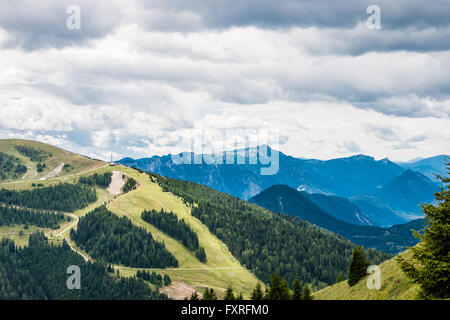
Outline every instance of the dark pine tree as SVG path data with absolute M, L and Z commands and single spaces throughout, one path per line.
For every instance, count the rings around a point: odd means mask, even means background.
M 354 249 L 353 253 L 349 268 L 348 277 L 348 285 L 353 286 L 361 280 L 367 273 L 367 268 L 370 264 L 364 254 L 363 250 L 359 245 Z
M 338 283 L 344 280 L 344 276 L 343 276 L 342 272 L 339 272 L 339 273 L 336 279 L 336 283 Z
M 261 287 L 261 284 L 258 282 L 252 293 L 251 298 L 251 300 L 263 300 L 264 298 L 264 294 Z
M 301 282 L 299 279 L 298 275 L 297 275 L 294 281 L 292 286 L 293 288 L 293 292 L 292 299 L 295 300 L 302 300 L 303 297 L 302 296 L 303 290 Z
M 404 272 L 412 281 L 420 286 L 419 294 L 419 298 L 424 299 L 450 299 L 450 186 L 450 163 L 447 158 L 447 177 L 438 176 L 444 186 L 440 191 L 435 193 L 435 198 L 438 202 L 437 206 L 430 204 L 426 204 L 422 206 L 427 222 L 422 234 L 417 232 L 414 233 L 421 240 L 420 244 L 410 249 L 412 252 L 412 261 L 406 261 L 403 257 L 396 258 L 400 266 Z
M 211 288 L 207 288 L 206 287 L 205 292 L 203 296 L 203 299 L 201 300 L 217 300 L 217 297 L 213 289 Z
M 200 300 L 197 292 L 195 290 L 195 292 L 191 294 L 190 300 Z
M 229 284 L 225 293 L 224 300 L 235 300 L 235 298 L 232 286 L 230 285 Z
M 309 285 L 305 285 L 302 297 L 302 300 L 313 300 L 313 298 L 311 294 L 311 290 Z
M 270 287 L 268 295 L 268 300 L 290 300 L 290 293 L 288 285 L 285 279 L 281 277 L 279 273 L 278 272 L 274 272 L 271 277 L 270 282 Z

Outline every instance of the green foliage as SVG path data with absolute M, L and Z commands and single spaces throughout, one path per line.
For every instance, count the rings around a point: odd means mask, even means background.
M 303 287 L 299 278 L 297 275 L 292 286 L 293 290 L 292 297 L 293 300 L 303 300 Z
M 30 158 L 31 161 L 36 162 L 42 162 L 52 156 L 53 155 L 49 152 L 32 147 L 29 146 L 15 145 L 16 150 L 23 155 L 29 158 Z
M 94 299 L 111 300 L 129 299 L 168 300 L 167 296 L 149 288 L 143 281 L 135 278 L 119 278 L 108 275 L 106 267 L 99 263 L 87 263 L 64 242 L 62 246 L 57 246 L 50 244 L 42 232 L 30 234 L 29 245 L 22 249 L 15 246 L 13 241 L 5 238 L 1 239 L 0 248 L 0 299 L 28 299 L 51 300 L 55 299 L 84 300 Z M 81 290 L 69 290 L 66 286 L 67 276 L 67 268 L 70 264 L 80 266 L 81 276 Z
M 339 273 L 336 279 L 336 283 L 338 283 L 344 280 L 344 275 L 341 273 Z
M 435 198 L 438 202 L 437 206 L 430 204 L 426 204 L 422 206 L 426 219 L 427 224 L 422 234 L 416 232 L 415 235 L 422 241 L 419 245 L 410 249 L 412 252 L 412 261 L 408 261 L 400 257 L 398 259 L 400 266 L 404 272 L 412 281 L 420 286 L 419 297 L 425 299 L 450 299 L 450 163 L 447 161 L 447 167 L 448 173 L 447 177 L 439 177 L 443 185 L 440 191 L 435 193 Z
M 107 210 L 105 206 L 101 206 L 83 217 L 79 219 L 77 230 L 71 230 L 70 235 L 77 245 L 90 254 L 93 258 L 132 267 L 153 268 L 178 267 L 178 262 L 172 254 L 166 250 L 165 245 L 153 239 L 152 235 L 143 228 L 133 225 L 130 219 L 126 217 L 120 217 Z
M 71 212 L 83 208 L 97 200 L 96 192 L 93 188 L 79 184 L 73 184 L 64 183 L 57 185 L 38 189 L 17 191 L 14 190 L 0 189 L 0 202 L 16 205 L 29 208 Z
M 126 193 L 130 191 L 135 190 L 137 186 L 137 182 L 136 180 L 132 178 L 128 178 L 126 181 L 126 182 L 122 188 L 123 193 Z
M 234 295 L 233 289 L 231 285 L 232 284 L 228 285 L 227 289 L 225 293 L 224 300 L 236 300 L 235 296 Z
M 165 274 L 164 274 L 163 278 L 163 282 L 165 286 L 169 286 L 172 282 L 172 281 L 169 275 Z
M 290 300 L 291 296 L 288 284 L 286 280 L 287 279 L 282 278 L 278 272 L 274 272 L 271 277 L 270 282 L 270 287 L 268 293 L 267 300 Z
M 275 213 L 232 196 L 217 191 L 202 185 L 168 178 L 153 174 L 149 174 L 153 181 L 157 181 L 164 191 L 168 191 L 182 198 L 184 202 L 192 206 L 192 215 L 197 218 L 208 227 L 210 231 L 226 244 L 234 256 L 260 279 L 267 283 L 272 273 L 276 270 L 291 283 L 297 273 L 304 283 L 311 283 L 317 287 L 323 287 L 327 284 L 333 284 L 339 272 L 346 272 L 354 245 L 349 241 L 292 216 Z M 381 262 L 391 256 L 372 250 L 367 250 L 368 255 L 376 262 Z
M 206 253 L 203 247 L 201 247 L 195 251 L 195 255 L 197 259 L 201 262 L 205 263 L 207 262 L 207 258 Z
M 96 185 L 102 187 L 107 187 L 111 184 L 112 178 L 112 173 L 110 172 L 105 172 L 104 174 L 100 174 L 96 173 L 90 176 L 86 177 L 80 177 L 79 179 L 79 183 L 86 184 L 91 186 L 95 186 Z
M 264 298 L 264 294 L 261 287 L 261 284 L 258 282 L 256 286 L 251 295 L 251 300 L 263 300 Z
M 37 172 L 39 173 L 44 172 L 42 171 L 46 168 L 46 164 L 44 163 L 37 163 L 36 168 Z
M 200 300 L 197 292 L 196 291 L 191 294 L 190 300 L 194 300 L 195 301 Z
M 177 216 L 172 212 L 165 212 L 162 208 L 159 212 L 155 210 L 147 211 L 142 212 L 141 216 L 142 220 L 146 221 L 162 231 L 167 234 L 183 243 L 184 246 L 190 250 L 195 252 L 196 257 L 202 262 L 206 262 L 206 254 L 204 248 L 200 247 L 199 240 L 197 235 L 184 220 L 179 220 Z
M 45 211 L 41 211 L 33 210 L 25 208 L 19 208 L 11 206 L 4 206 L 0 205 L 0 226 L 7 225 L 11 225 L 22 224 L 38 226 L 39 227 L 55 229 L 59 228 L 59 224 L 65 219 L 64 215 L 60 213 L 53 213 Z
M 202 300 L 218 300 L 216 294 L 212 288 L 206 288 Z
M 171 281 L 170 276 L 166 275 L 162 276 L 161 274 L 157 274 L 157 273 L 144 270 L 138 270 L 136 274 L 136 277 L 140 279 L 148 281 L 153 284 L 158 285 L 156 286 L 161 287 L 164 285 L 166 286 L 171 284 Z
M 24 165 L 23 165 L 21 160 L 17 158 L 7 154 L 0 152 L 0 181 L 9 178 L 14 178 L 14 179 L 26 173 L 28 168 Z
M 313 298 L 311 294 L 311 290 L 309 285 L 307 285 L 309 284 L 305 285 L 302 297 L 302 300 L 313 300 Z
M 368 267 L 370 263 L 365 256 L 362 247 L 359 246 L 354 249 L 351 260 L 348 273 L 348 285 L 353 286 L 366 276 Z

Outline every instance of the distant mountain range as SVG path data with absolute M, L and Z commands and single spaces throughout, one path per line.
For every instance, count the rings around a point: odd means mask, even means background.
M 374 225 L 381 226 L 387 226 L 404 223 L 408 221 L 407 217 L 402 217 L 391 209 L 385 204 L 381 202 L 372 196 L 354 196 L 349 198 L 350 202 L 358 207 L 364 215 L 374 222 Z
M 232 164 L 208 164 L 204 163 L 198 164 L 175 164 L 172 160 L 175 155 L 155 156 L 148 158 L 137 159 L 125 158 L 119 161 L 122 164 L 167 176 L 207 185 L 220 191 L 225 192 L 244 199 L 248 199 L 265 189 L 275 184 L 285 184 L 296 189 L 313 193 L 319 193 L 330 194 L 346 198 L 355 195 L 368 194 L 383 186 L 405 171 L 405 169 L 387 159 L 377 161 L 372 157 L 361 155 L 324 161 L 312 159 L 301 159 L 289 156 L 279 152 L 279 171 L 274 175 L 260 175 L 260 169 L 268 165 L 254 164 L 249 164 L 249 155 L 260 149 L 258 147 L 231 151 L 223 153 L 223 160 L 231 153 L 237 158 L 242 157 L 245 164 L 237 164 L 237 160 Z M 204 156 L 191 153 L 189 155 L 196 159 Z M 275 150 L 268 148 L 269 155 Z
M 418 243 L 418 239 L 413 236 L 411 230 L 421 230 L 425 225 L 424 219 L 417 219 L 405 224 L 397 225 L 388 228 L 356 225 L 337 219 L 324 211 L 311 200 L 307 194 L 298 191 L 285 185 L 273 185 L 248 201 L 252 202 L 273 211 L 293 215 L 328 230 L 338 234 L 355 243 L 369 248 L 372 247 L 385 252 L 396 253 L 404 250 L 408 247 L 413 246 Z
M 446 171 L 445 164 L 445 158 L 449 156 L 441 155 L 431 157 L 429 158 L 416 160 L 408 162 L 396 162 L 404 168 L 413 170 L 414 171 L 419 172 L 428 177 L 431 181 L 437 182 L 436 174 L 443 176 L 445 176 Z
M 419 204 L 433 202 L 433 194 L 438 190 L 439 184 L 430 180 L 429 178 L 422 174 L 409 169 L 381 188 L 373 193 L 376 198 L 389 206 L 389 207 L 399 211 L 412 213 L 420 211 Z
M 349 223 L 361 225 L 377 225 L 371 218 L 362 212 L 361 209 L 347 199 L 335 196 L 322 194 L 311 194 L 304 192 L 302 193 L 307 197 L 325 212 L 338 219 Z
M 207 185 L 215 189 L 247 200 L 273 185 L 282 184 L 298 190 L 314 194 L 332 195 L 350 200 L 344 213 L 342 207 L 337 205 L 335 214 L 345 221 L 355 223 L 361 219 L 360 224 L 390 225 L 404 222 L 420 215 L 419 203 L 432 201 L 438 184 L 428 178 L 433 172 L 441 173 L 445 170 L 444 155 L 400 165 L 387 159 L 377 160 L 370 156 L 360 155 L 329 160 L 303 159 L 286 155 L 267 146 L 268 155 L 278 153 L 278 172 L 273 175 L 261 175 L 259 170 L 268 166 L 260 163 L 250 164 L 250 159 L 261 151 L 261 147 L 234 150 L 220 153 L 210 165 L 201 160 L 208 156 L 185 152 L 183 156 L 193 160 L 188 163 L 177 164 L 172 160 L 180 155 L 169 155 L 138 159 L 127 158 L 117 161 L 122 164 L 169 177 Z M 311 196 L 321 206 L 329 206 L 331 201 L 335 206 L 339 199 L 326 199 L 327 204 L 320 200 L 320 196 Z M 233 158 L 233 164 L 222 164 L 218 159 L 225 163 L 227 158 Z M 412 174 L 416 171 L 407 171 L 407 166 L 415 169 L 420 174 Z M 264 160 L 270 159 L 269 155 Z

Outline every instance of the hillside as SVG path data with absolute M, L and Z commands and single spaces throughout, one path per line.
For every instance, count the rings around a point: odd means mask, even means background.
M 354 196 L 347 199 L 352 203 L 356 205 L 362 212 L 366 216 L 378 226 L 389 226 L 397 224 L 402 224 L 407 222 L 406 218 L 400 216 L 392 210 L 386 205 L 381 202 L 372 196 Z
M 15 139 L 0 139 L 0 153 L 6 154 L 17 159 L 20 163 L 26 167 L 26 171 L 19 175 L 13 176 L 9 175 L 7 178 L 0 181 L 4 183 L 9 182 L 18 183 L 35 180 L 42 181 L 57 176 L 68 176 L 97 169 L 106 164 L 97 160 L 93 160 L 83 156 L 43 143 L 34 141 Z M 37 169 L 40 165 L 40 170 Z
M 357 244 L 359 244 L 367 248 L 375 248 L 382 251 L 392 253 L 397 253 L 404 250 L 408 247 L 416 244 L 417 240 L 412 234 L 411 229 L 415 230 L 419 230 L 423 228 L 424 224 L 423 220 L 415 220 L 403 225 L 397 225 L 387 228 L 372 226 L 364 226 L 352 224 L 339 220 L 328 214 L 322 210 L 303 193 L 284 185 L 276 185 L 267 189 L 250 200 L 252 202 L 273 211 L 293 215 L 321 227 L 336 233 Z
M 0 226 L 0 236 L 12 239 L 22 246 L 27 245 L 30 234 L 36 230 L 43 231 L 51 243 L 60 244 L 66 241 L 70 249 L 85 260 L 96 261 L 90 256 L 91 252 L 114 265 L 122 277 L 132 277 L 143 269 L 171 277 L 171 284 L 159 289 L 171 298 L 182 299 L 195 291 L 202 293 L 205 287 L 213 288 L 221 298 L 230 283 L 236 292 L 242 292 L 247 299 L 259 280 L 267 283 L 272 272 L 278 270 L 290 283 L 298 273 L 303 281 L 312 284 L 314 288 L 320 288 L 333 283 L 339 273 L 346 273 L 354 244 L 340 237 L 292 216 L 276 213 L 202 185 L 145 173 L 122 165 L 112 166 L 43 144 L 19 140 L 2 141 L 0 152 L 16 157 L 28 165 L 45 162 L 47 173 L 60 161 L 70 163 L 72 168 L 44 179 L 46 172 L 0 183 L 0 189 L 14 190 L 18 192 L 3 192 L 5 201 L 13 201 L 14 205 L 26 211 L 28 206 L 52 212 L 66 208 L 69 212 L 61 212 L 68 218 L 49 224 L 53 228 L 34 226 L 35 220 L 24 213 L 23 223 L 16 223 L 4 220 L 8 225 Z M 131 267 L 129 263 L 110 259 L 118 254 L 119 250 L 114 249 L 115 243 L 124 241 L 120 237 L 102 248 L 96 245 L 102 243 L 100 235 L 88 245 L 78 239 L 76 243 L 70 238 L 80 219 L 86 220 L 88 214 L 106 204 L 107 211 L 125 220 L 123 225 L 140 227 L 176 258 L 179 267 L 153 268 Z M 152 209 L 172 212 L 186 223 L 198 236 L 199 245 L 204 248 L 207 257 L 206 262 L 199 261 L 195 254 L 181 242 L 142 219 L 141 212 Z M 373 263 L 380 263 L 390 256 L 374 250 L 366 250 Z M 33 150 L 25 152 L 31 156 L 25 157 L 15 146 L 22 143 Z M 127 181 L 134 181 L 136 188 L 123 192 L 120 188 Z M 395 236 L 404 236 L 402 230 L 390 229 L 390 239 L 395 243 Z M 137 229 L 129 227 L 124 235 L 128 240 L 136 236 Z M 322 210 L 309 200 L 309 209 L 319 215 Z M 53 196 L 65 196 L 63 207 L 56 203 Z M 75 201 L 77 192 L 86 197 L 86 201 Z M 24 265 L 23 272 L 34 272 L 30 266 Z M 47 194 L 51 190 L 59 190 L 54 194 Z M 76 192 L 62 193 L 73 188 Z M 130 252 L 130 259 L 134 259 L 135 253 Z M 110 223 L 119 222 L 104 223 L 106 229 Z M 26 195 L 33 194 L 32 199 Z M 107 186 L 105 180 L 112 185 Z
M 322 194 L 309 194 L 305 192 L 303 194 L 316 204 L 318 207 L 328 214 L 340 220 L 350 223 L 360 225 L 378 225 L 374 222 L 367 216 L 353 203 L 347 199 L 335 196 L 328 195 Z
M 7 237 L 13 240 L 22 246 L 27 245 L 29 235 L 36 230 L 42 230 L 52 243 L 61 243 L 62 239 L 66 239 L 72 248 L 84 258 L 92 260 L 90 256 L 70 240 L 70 229 L 76 226 L 79 218 L 106 203 L 109 210 L 121 217 L 126 217 L 135 225 L 145 228 L 158 241 L 163 242 L 168 251 L 174 255 L 179 263 L 178 268 L 150 269 L 159 273 L 169 275 L 172 280 L 172 284 L 162 289 L 168 296 L 177 299 L 182 299 L 195 291 L 202 293 L 205 287 L 214 288 L 220 298 L 230 283 L 237 292 L 242 292 L 247 299 L 259 280 L 253 275 L 234 258 L 225 244 L 219 240 L 197 219 L 190 215 L 191 208 L 185 205 L 179 198 L 168 192 L 163 192 L 158 184 L 150 181 L 148 175 L 127 167 L 121 166 L 111 167 L 100 161 L 94 161 L 57 148 L 36 142 L 17 140 L 2 140 L 0 152 L 18 156 L 14 144 L 23 143 L 32 148 L 52 153 L 52 159 L 58 159 L 55 163 L 62 160 L 73 164 L 73 170 L 45 180 L 39 180 L 41 175 L 31 176 L 25 179 L 18 178 L 14 181 L 0 183 L 0 189 L 4 188 L 18 190 L 44 190 L 49 186 L 57 186 L 61 182 L 75 183 L 82 177 L 88 177 L 96 174 L 101 175 L 107 172 L 116 172 L 121 173 L 115 177 L 125 175 L 126 179 L 133 178 L 138 182 L 138 188 L 125 194 L 120 192 L 117 196 L 112 189 L 96 186 L 97 200 L 85 207 L 70 213 L 65 213 L 71 222 L 63 222 L 57 230 L 46 228 L 38 228 L 32 225 L 25 228 L 24 224 L 19 224 L 0 226 L 0 238 Z M 203 263 L 198 260 L 193 253 L 176 240 L 141 219 L 142 211 L 151 209 L 171 211 L 184 220 L 197 234 L 201 245 L 206 250 L 207 262 Z M 126 276 L 134 276 L 139 268 L 134 268 L 117 265 L 121 275 Z M 32 163 L 30 159 L 23 158 L 28 163 Z
M 197 218 L 208 227 L 210 231 L 225 243 L 236 258 L 263 281 L 267 284 L 272 273 L 277 270 L 291 284 L 297 273 L 303 281 L 317 287 L 333 283 L 338 274 L 346 271 L 350 260 L 351 253 L 355 245 L 343 238 L 295 217 L 270 211 L 258 206 L 199 184 L 167 178 L 154 174 L 150 174 L 151 179 L 158 181 L 163 190 L 179 196 L 192 208 L 192 216 Z M 386 260 L 391 255 L 372 250 L 366 250 L 373 262 Z
M 398 265 L 394 258 L 381 263 L 379 266 L 381 270 L 381 286 L 380 290 L 375 289 L 371 290 L 368 289 L 366 283 L 367 277 L 363 279 L 354 286 L 350 287 L 346 280 L 318 291 L 313 294 L 314 298 L 318 300 L 407 300 L 416 299 L 417 291 L 417 286 L 411 283 L 409 279 L 404 274 Z M 405 251 L 401 256 L 409 257 L 411 252 Z

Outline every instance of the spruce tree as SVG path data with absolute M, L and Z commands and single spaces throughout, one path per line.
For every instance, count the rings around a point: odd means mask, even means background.
M 427 224 L 424 229 L 423 233 L 415 232 L 416 237 L 420 238 L 421 242 L 416 246 L 410 249 L 412 252 L 412 261 L 407 261 L 401 257 L 397 258 L 400 266 L 404 272 L 412 281 L 420 286 L 419 293 L 419 298 L 426 299 L 450 299 L 450 163 L 447 158 L 447 177 L 438 176 L 444 186 L 440 188 L 440 191 L 435 193 L 435 198 L 438 202 L 437 206 L 430 204 L 426 204 L 422 205 L 423 210 Z
M 302 300 L 313 300 L 313 298 L 311 294 L 311 290 L 309 285 L 305 285 L 302 297 Z
M 191 300 L 200 300 L 197 292 L 196 291 L 192 293 L 190 299 Z
M 295 300 L 302 300 L 302 290 L 303 290 L 301 282 L 299 279 L 298 275 L 297 275 L 293 283 L 293 292 L 292 299 Z
M 362 247 L 358 246 L 354 249 L 349 268 L 348 277 L 348 285 L 353 286 L 361 280 L 367 273 L 367 269 L 370 264 L 366 258 L 363 251 Z
M 207 288 L 206 287 L 205 292 L 203 296 L 203 299 L 201 300 L 217 300 L 217 297 L 213 289 L 211 288 Z
M 224 300 L 234 300 L 236 299 L 234 295 L 232 286 L 230 285 L 229 284 L 225 293 Z
M 270 283 L 270 287 L 268 295 L 268 300 L 288 300 L 291 298 L 289 288 L 287 282 L 284 278 L 282 278 L 278 272 L 274 272 L 271 277 Z
M 255 288 L 252 293 L 251 298 L 251 300 L 263 300 L 264 298 L 264 294 L 261 288 L 261 284 L 258 282 Z

